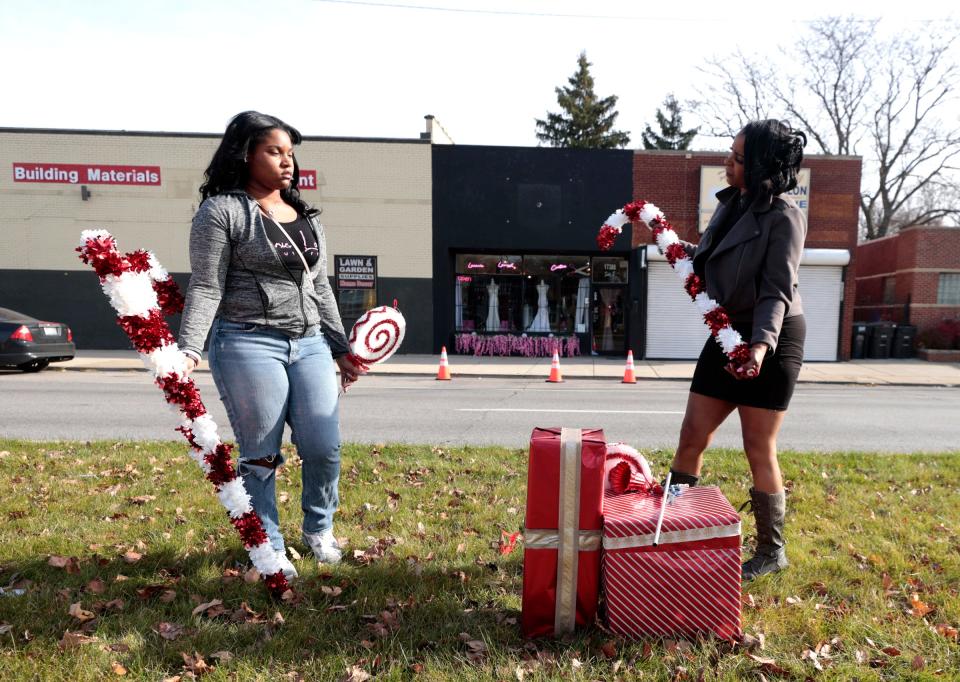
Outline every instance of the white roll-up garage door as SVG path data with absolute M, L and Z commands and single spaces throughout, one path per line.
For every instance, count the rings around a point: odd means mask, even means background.
M 647 251 L 647 314 L 646 357 L 652 359 L 696 359 L 709 333 L 697 309 L 684 290 L 678 277 L 654 247 L 650 246 Z M 840 307 L 843 295 L 842 267 L 849 262 L 849 252 L 841 249 L 805 249 L 800 268 L 799 277 L 807 329 L 804 359 L 814 361 L 835 361 L 837 357 Z

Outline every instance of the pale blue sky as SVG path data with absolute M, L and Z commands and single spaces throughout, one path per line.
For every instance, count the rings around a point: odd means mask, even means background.
M 696 69 L 707 57 L 743 50 L 773 55 L 779 44 L 790 44 L 805 20 L 832 13 L 884 18 L 888 28 L 949 16 L 941 1 L 914 0 L 910 3 L 845 0 L 780 3 L 783 11 L 771 11 L 771 1 L 728 3 L 680 1 L 658 4 L 611 0 L 381 0 L 387 4 L 496 12 L 488 13 L 401 8 L 316 0 L 155 2 L 0 0 L 0 56 L 5 67 L 0 109 L 0 126 L 220 132 L 231 115 L 250 108 L 278 115 L 308 134 L 368 137 L 416 137 L 423 128 L 423 114 L 433 113 L 459 144 L 535 145 L 534 119 L 557 107 L 554 91 L 574 71 L 579 51 L 586 48 L 600 95 L 618 94 L 619 128 L 631 131 L 634 146 L 668 91 L 682 99 L 696 95 L 703 82 Z M 704 139 L 699 146 L 719 146 Z

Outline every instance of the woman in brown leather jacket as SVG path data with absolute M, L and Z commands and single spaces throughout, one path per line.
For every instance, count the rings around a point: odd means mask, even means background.
M 745 453 L 752 473 L 751 501 L 757 527 L 756 554 L 743 565 L 743 580 L 787 567 L 784 543 L 785 494 L 777 456 L 777 438 L 801 367 L 806 330 L 798 284 L 798 271 L 807 229 L 804 213 L 784 193 L 795 187 L 807 137 L 784 122 L 772 119 L 748 123 L 737 135 L 725 162 L 728 187 L 717 195 L 720 203 L 698 246 L 686 245 L 692 254 L 695 272 L 705 280 L 708 294 L 728 311 L 734 327 L 750 346 L 750 360 L 737 372 L 714 339 L 709 337 L 698 359 L 672 468 L 672 483 L 697 484 L 704 452 L 720 425 L 735 410 L 739 413 Z

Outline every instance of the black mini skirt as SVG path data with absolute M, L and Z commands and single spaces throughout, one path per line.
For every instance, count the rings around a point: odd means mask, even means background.
M 764 358 L 758 378 L 738 380 L 731 376 L 724 368 L 729 362 L 720 345 L 712 336 L 708 338 L 698 359 L 691 386 L 691 392 L 740 405 L 781 411 L 786 410 L 790 402 L 802 364 L 806 327 L 803 315 L 797 315 L 783 319 L 776 351 Z M 751 325 L 742 325 L 734 323 L 734 327 L 744 339 L 750 339 Z

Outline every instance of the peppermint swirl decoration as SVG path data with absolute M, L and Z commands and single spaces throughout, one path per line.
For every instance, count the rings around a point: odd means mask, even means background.
M 351 355 L 364 364 L 369 364 L 385 361 L 398 349 L 404 338 L 406 325 L 404 317 L 396 308 L 389 306 L 381 306 L 369 310 L 354 324 L 349 338 Z

